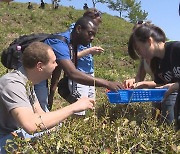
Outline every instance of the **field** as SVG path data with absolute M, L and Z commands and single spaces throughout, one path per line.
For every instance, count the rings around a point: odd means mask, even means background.
M 167 154 L 180 153 L 180 132 L 176 132 L 173 125 L 169 126 L 163 122 L 160 124 L 157 116 L 152 120 L 152 107 L 151 103 L 138 103 L 126 105 L 114 105 L 109 103 L 104 88 L 96 88 L 96 107 L 94 111 L 88 111 L 85 118 L 79 118 L 71 117 L 66 120 L 61 128 L 55 132 L 52 132 L 35 141 L 23 140 L 18 138 L 14 140 L 18 148 L 15 153 L 88 153 L 92 154 L 96 153 L 107 154 L 113 153 L 126 154 L 152 153 L 163 154 Z M 76 21 L 84 12 L 81 10 L 76 10 L 72 7 L 61 7 L 57 10 L 52 10 L 51 5 L 46 5 L 45 10 L 39 9 L 37 5 L 33 4 L 34 8 L 33 10 L 27 10 L 27 4 L 15 3 L 8 5 L 0 3 L 0 51 L 7 47 L 14 39 L 21 35 L 40 32 L 51 33 L 62 32 L 66 30 L 71 23 Z M 133 25 L 122 19 L 105 13 L 102 15 L 103 21 L 92 45 L 99 45 L 105 49 L 104 53 L 95 57 L 95 76 L 110 80 L 121 81 L 135 76 L 138 64 L 138 62 L 132 61 L 129 57 L 127 51 L 127 46 L 128 38 L 131 32 Z M 56 94 L 54 103 L 53 110 L 68 105 L 58 94 Z M 6 69 L 0 63 L 0 76 L 6 73 Z

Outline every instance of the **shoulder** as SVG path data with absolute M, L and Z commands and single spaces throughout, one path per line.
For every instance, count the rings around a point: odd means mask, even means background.
M 15 70 L 17 71 L 15 71 L 8 73 L 1 78 L 0 79 L 0 86 L 2 91 L 6 90 L 4 91 L 8 92 L 15 91 L 17 90 L 18 91 L 23 89 L 24 91 L 26 84 L 27 78 L 19 71 Z
M 24 85 L 25 85 L 26 81 L 28 80 L 24 73 L 19 70 L 15 70 L 6 74 L 0 78 L 0 84 L 16 83 L 18 83 Z
M 44 41 L 44 43 L 49 44 L 47 45 L 52 45 L 60 43 L 61 44 L 66 44 L 67 46 L 67 42 L 69 45 L 70 41 L 70 32 L 68 31 L 61 33 L 54 34 L 57 35 L 59 35 L 64 37 L 66 40 L 67 41 L 61 40 L 63 39 L 53 38 L 49 38 Z
M 25 87 L 26 83 L 28 80 L 26 75 L 24 74 L 26 74 L 24 69 L 22 68 L 24 67 L 21 67 L 17 70 L 15 70 L 6 74 L 0 78 L 0 86 L 3 87 L 1 86 L 6 86 L 10 85 L 15 88 L 19 88 L 19 86 L 21 86 Z M 11 87 L 10 88 L 11 90 Z
M 179 50 L 180 52 L 180 41 L 175 41 L 175 43 L 174 41 L 172 45 L 174 50 Z
M 67 32 L 56 34 L 59 35 L 63 36 L 66 40 L 67 41 L 55 38 L 55 39 L 53 38 L 47 39 L 43 42 L 45 43 L 52 47 L 54 52 L 55 52 L 55 54 L 60 52 L 61 53 L 68 52 L 69 50 L 70 37 L 70 33 L 66 31 Z
M 180 41 L 169 41 L 165 43 L 165 49 L 169 49 L 167 50 L 172 49 L 180 49 Z
M 22 76 L 20 74 L 13 72 L 11 73 L 9 73 L 1 78 L 0 81 L 0 99 L 3 100 L 4 104 L 6 104 L 8 110 L 10 110 L 15 107 L 21 106 L 23 105 L 25 101 L 25 105 L 28 101 L 28 99 L 26 91 L 26 83 Z
M 165 45 L 165 51 L 167 56 L 170 56 L 171 54 L 175 55 L 173 54 L 177 55 L 175 54 L 180 54 L 180 41 L 168 41 L 170 42 L 166 42 Z

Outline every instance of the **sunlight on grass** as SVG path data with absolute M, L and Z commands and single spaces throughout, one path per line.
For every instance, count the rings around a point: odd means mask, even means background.
M 29 141 L 18 138 L 15 138 L 14 142 L 18 148 L 15 153 L 93 153 L 109 154 L 112 153 L 128 154 L 135 153 L 163 153 L 180 153 L 180 134 L 174 130 L 174 125 L 169 126 L 164 123 L 158 126 L 158 120 L 152 120 L 151 114 L 152 108 L 151 103 L 138 103 L 126 105 L 114 105 L 109 103 L 104 88 L 97 88 L 96 91 L 97 94 L 96 101 L 97 102 L 95 112 L 91 111 L 87 111 L 86 119 L 80 118 L 75 118 L 71 117 L 66 120 L 60 129 L 45 135 L 37 140 Z M 61 6 L 58 10 L 52 10 L 51 5 L 47 5 L 46 10 L 39 9 L 37 5 L 34 4 L 34 10 L 27 10 L 27 5 L 19 3 L 11 3 L 10 6 L 0 2 L 0 47 L 1 51 L 10 44 L 13 40 L 21 35 L 40 32 L 49 33 L 63 32 L 68 28 L 71 23 L 76 21 L 83 13 L 83 11 Z M 99 45 L 106 49 L 104 53 L 95 57 L 95 75 L 106 79 L 122 81 L 135 76 L 138 63 L 131 60 L 127 53 L 127 42 L 133 25 L 119 18 L 111 16 L 106 13 L 102 15 L 103 22 L 92 45 Z M 68 105 L 56 92 L 53 110 Z M 0 64 L 1 71 L 0 74 L 1 76 L 6 73 L 6 69 Z M 8 153 L 12 153 L 12 150 Z

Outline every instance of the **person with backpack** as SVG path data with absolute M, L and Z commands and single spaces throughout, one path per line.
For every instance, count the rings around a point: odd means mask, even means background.
M 136 57 L 136 55 L 134 51 L 134 45 L 130 38 L 130 40 L 128 46 L 128 52 L 131 58 L 135 60 L 139 59 L 140 60 L 140 64 L 135 78 L 129 79 L 124 81 L 125 88 L 154 88 L 159 84 L 163 84 L 164 82 L 163 80 L 155 83 L 154 81 L 144 81 L 146 74 L 148 74 L 150 75 L 152 80 L 154 80 L 154 76 L 149 64 L 145 59 Z M 161 115 L 158 115 L 158 120 L 162 123 L 166 122 L 168 124 L 172 124 L 172 123 L 174 119 L 174 107 L 177 95 L 177 92 L 173 92 L 163 103 L 160 102 L 152 103 L 152 115 L 153 119 L 157 118 L 157 113 L 159 110 Z M 147 24 L 152 25 L 151 22 L 147 21 L 148 22 L 143 21 L 139 21 L 133 28 L 133 30 L 142 25 L 142 24 L 149 25 Z
M 91 43 L 86 46 L 80 45 L 78 45 L 77 54 L 77 66 L 76 68 L 80 71 L 81 71 L 89 75 L 94 76 L 94 63 L 93 56 L 97 54 L 101 54 L 104 50 L 104 49 L 98 46 L 94 46 L 92 47 Z M 71 93 L 75 91 L 78 92 L 79 96 L 80 97 L 85 96 L 91 98 L 95 98 L 95 88 L 94 86 L 84 85 L 76 82 L 69 79 L 69 88 L 71 92 Z M 101 22 L 102 22 L 101 15 L 100 13 L 97 15 L 98 10 L 94 8 L 91 8 L 84 12 L 83 17 L 87 17 L 92 18 L 96 23 L 98 27 Z M 49 99 L 49 103 L 48 101 L 49 107 L 51 109 L 53 102 L 53 94 L 52 96 L 50 92 Z M 72 23 L 69 28 L 69 30 L 71 33 L 74 28 L 75 24 L 75 23 Z M 80 113 L 75 113 L 78 115 L 85 115 L 85 111 L 84 111 Z M 51 100 L 50 98 L 51 96 Z
M 154 76 L 154 82 L 157 84 L 161 84 L 163 85 L 157 88 L 168 88 L 167 92 L 166 92 L 163 100 L 162 102 L 163 104 L 170 94 L 177 91 L 178 93 L 176 100 L 174 109 L 175 115 L 176 129 L 179 130 L 180 128 L 180 91 L 179 87 L 180 79 L 180 70 L 179 72 L 180 64 L 179 60 L 180 54 L 180 43 L 179 41 L 175 41 L 165 42 L 166 38 L 164 31 L 160 28 L 154 25 L 150 24 L 142 24 L 142 25 L 135 29 L 131 35 L 129 40 L 129 44 L 131 44 L 131 51 L 134 56 L 139 56 L 146 60 L 149 63 Z
M 22 58 L 22 67 L 18 68 L 18 70 L 15 70 L 6 74 L 0 78 L 0 154 L 6 154 L 4 147 L 8 139 L 13 139 L 13 135 L 18 136 L 24 138 L 31 138 L 38 137 L 49 131 L 57 130 L 55 126 L 57 126 L 65 119 L 74 113 L 83 110 L 89 109 L 93 109 L 94 104 L 94 100 L 85 97 L 72 104 L 65 107 L 52 112 L 45 113 L 41 108 L 33 88 L 33 86 L 43 80 L 50 78 L 54 69 L 55 69 L 57 65 L 56 61 L 56 57 L 51 47 L 44 43 L 40 42 L 33 42 L 25 49 Z
M 30 9 L 33 9 L 33 7 L 30 1 L 28 3 L 28 7 L 26 8 Z
M 41 0 L 41 4 L 40 4 L 39 8 L 44 9 L 45 8 L 45 4 L 43 0 Z
M 89 8 L 87 4 L 88 3 L 84 3 L 83 9 L 86 10 Z
M 54 52 L 56 56 L 57 63 L 58 65 L 52 75 L 50 93 L 52 94 L 54 93 L 58 83 L 61 72 L 62 69 L 68 77 L 70 79 L 78 83 L 80 83 L 84 85 L 96 86 L 103 87 L 107 88 L 111 90 L 115 90 L 115 91 L 121 88 L 122 88 L 120 83 L 118 82 L 110 81 L 100 78 L 94 78 L 94 77 L 87 74 L 76 69 L 76 64 L 74 64 L 71 59 L 71 55 L 70 48 L 73 49 L 74 61 L 75 63 L 77 62 L 75 59 L 78 45 L 82 45 L 86 46 L 93 41 L 95 34 L 96 36 L 97 30 L 97 26 L 93 19 L 85 17 L 82 17 L 78 19 L 72 32 L 67 31 L 63 33 L 58 34 L 64 37 L 65 37 L 68 43 L 66 43 L 63 41 L 56 39 L 49 39 L 45 40 L 45 44 L 46 43 L 52 47 Z M 42 89 L 41 85 L 37 88 L 42 91 Z M 43 105 L 43 106 L 47 106 L 47 103 Z M 42 95 L 43 98 L 44 97 L 46 95 Z M 64 90 L 66 90 L 65 87 Z

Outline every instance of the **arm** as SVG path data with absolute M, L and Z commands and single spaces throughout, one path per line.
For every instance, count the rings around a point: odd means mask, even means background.
M 102 53 L 104 50 L 104 49 L 100 47 L 94 46 L 95 47 L 88 48 L 81 51 L 77 53 L 77 55 L 78 59 L 85 56 L 89 54 L 92 54 L 93 55 Z
M 58 66 L 60 66 L 70 79 L 76 81 L 76 82 L 81 84 L 93 86 L 95 82 L 95 86 L 104 87 L 114 91 L 119 89 L 122 87 L 120 83 L 118 82 L 113 82 L 99 78 L 95 78 L 82 72 L 76 69 L 74 65 L 70 59 L 70 54 L 68 45 L 66 43 L 56 39 L 57 40 L 53 40 L 49 39 L 48 41 L 47 39 L 47 44 L 51 44 L 50 45 L 53 49 L 56 54 L 57 62 Z
M 37 132 L 39 130 L 46 130 L 46 128 L 50 129 L 57 125 L 69 116 L 76 112 L 77 112 L 88 109 L 93 109 L 94 101 L 93 99 L 87 98 L 84 98 L 80 99 L 76 102 L 63 108 L 52 112 L 42 113 L 34 113 L 32 109 L 27 107 L 18 107 L 11 110 L 10 112 L 13 116 L 14 118 L 25 131 L 30 134 Z M 40 103 L 35 103 L 34 106 L 35 110 L 38 111 L 40 106 L 38 104 Z
M 50 89 L 49 95 L 48 98 L 48 103 L 50 110 L 52 107 L 53 103 L 53 99 L 57 86 L 61 73 L 61 67 L 59 66 L 57 66 L 53 72 L 51 80 Z
M 143 81 L 135 83 L 134 83 L 132 87 L 133 88 L 139 89 L 144 88 L 155 88 L 157 86 L 155 82 L 153 81 Z
M 135 82 L 143 81 L 145 79 L 146 73 L 144 66 L 144 61 L 145 60 L 141 59 L 140 64 L 138 70 L 138 71 L 135 78 Z
M 132 88 L 136 85 L 134 84 L 140 81 L 143 81 L 146 75 L 146 72 L 144 68 L 144 63 L 143 59 L 141 59 L 137 74 L 136 73 L 136 77 L 131 79 L 125 80 L 123 84 L 124 84 L 125 88 Z
M 74 65 L 71 60 L 59 60 L 58 63 L 59 67 L 60 65 L 64 71 L 68 76 L 70 79 L 75 81 L 81 84 L 93 86 L 95 83 L 95 86 L 109 88 L 107 89 L 113 90 L 117 90 L 123 87 L 121 85 L 119 82 L 114 82 L 99 78 L 95 78 L 80 71 L 76 69 Z
M 163 101 L 172 93 L 179 90 L 179 85 L 180 83 L 178 82 L 174 82 L 176 83 L 169 83 L 162 86 L 156 88 L 168 88 L 167 92 L 165 94 Z

